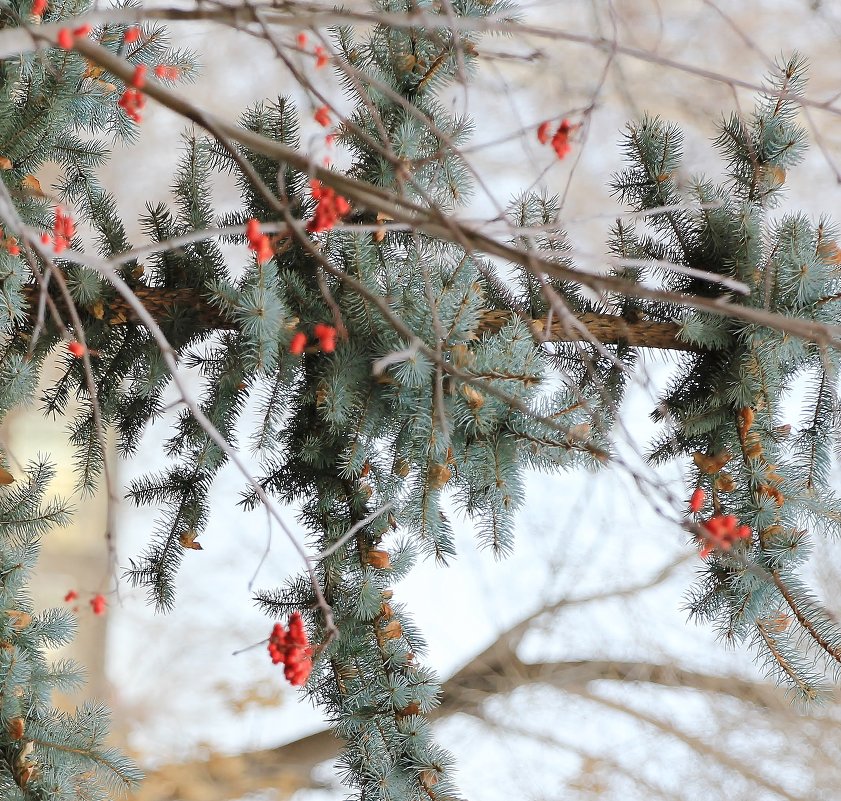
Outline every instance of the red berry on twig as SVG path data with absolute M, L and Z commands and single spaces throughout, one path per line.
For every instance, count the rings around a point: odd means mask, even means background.
M 691 497 L 690 504 L 690 510 L 693 514 L 699 512 L 703 506 L 705 501 L 705 491 L 701 488 L 696 488 Z

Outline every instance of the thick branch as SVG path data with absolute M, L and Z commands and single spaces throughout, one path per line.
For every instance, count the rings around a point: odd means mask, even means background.
M 711 675 L 674 666 L 630 661 L 593 660 L 532 664 L 523 663 L 505 647 L 501 639 L 457 673 L 443 685 L 442 703 L 429 717 L 433 719 L 461 712 L 474 714 L 489 697 L 533 683 L 547 684 L 559 689 L 581 690 L 594 681 L 644 682 L 668 688 L 687 688 L 731 697 L 765 708 L 786 708 L 781 693 L 773 685 L 731 677 Z M 319 787 L 310 774 L 317 765 L 336 756 L 340 743 L 330 730 L 324 730 L 277 748 L 231 756 L 216 755 L 205 760 L 164 766 L 149 774 L 132 801 L 212 801 L 225 797 L 236 797 L 271 786 L 287 796 L 298 790 Z
M 626 344 L 630 346 L 689 351 L 694 350 L 693 346 L 678 339 L 678 324 L 643 320 L 631 322 L 615 315 L 588 313 L 577 318 L 594 338 L 605 344 Z M 138 298 L 159 323 L 172 316 L 174 311 L 187 312 L 208 329 L 233 329 L 237 325 L 219 309 L 203 299 L 194 288 L 162 288 L 139 285 L 132 288 Z M 545 332 L 546 318 L 528 321 L 536 335 L 549 341 L 558 342 L 585 341 L 581 330 L 566 326 L 560 320 L 553 319 L 547 336 Z M 105 306 L 87 310 L 115 326 L 139 321 L 123 297 L 115 296 Z M 481 317 L 478 332 L 499 330 L 513 315 L 504 310 L 486 310 Z M 28 286 L 24 290 L 34 314 L 37 309 L 39 286 Z M 57 298 L 57 305 L 62 308 L 61 302 Z

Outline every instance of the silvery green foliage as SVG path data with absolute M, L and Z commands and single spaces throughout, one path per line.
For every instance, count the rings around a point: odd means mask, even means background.
M 697 467 L 694 484 L 706 490 L 707 504 L 701 515 L 732 514 L 753 529 L 753 537 L 728 550 L 716 549 L 689 603 L 692 614 L 714 622 L 727 640 L 752 642 L 771 674 L 805 700 L 821 694 L 827 674 L 837 677 L 841 666 L 841 632 L 797 576 L 813 536 L 841 534 L 841 503 L 828 479 L 838 431 L 838 351 L 765 326 L 703 312 L 681 311 L 682 338 L 702 351 L 685 356 L 656 410 L 665 426 L 649 455 L 656 464 L 676 457 L 693 456 Z M 630 167 L 615 178 L 614 191 L 636 211 L 679 206 L 686 208 L 651 214 L 644 234 L 623 225 L 614 238 L 614 250 L 642 259 L 662 260 L 738 279 L 749 287 L 749 294 L 728 297 L 734 302 L 803 320 L 837 324 L 841 305 L 836 232 L 825 218 L 814 223 L 801 214 L 772 215 L 790 171 L 803 157 L 806 136 L 796 121 L 797 99 L 804 86 L 805 64 L 796 56 L 776 67 L 768 91 L 748 118 L 734 114 L 721 121 L 716 146 L 728 164 L 723 183 L 697 177 L 683 190 L 675 176 L 681 160 L 681 134 L 674 126 L 649 117 L 628 127 L 624 142 Z M 652 279 L 671 290 L 712 298 L 724 294 L 720 285 L 654 267 L 640 271 L 636 280 Z M 781 401 L 804 376 L 808 386 L 801 420 L 785 420 Z M 663 316 L 663 305 L 650 303 L 646 311 Z M 727 463 L 711 471 L 709 463 L 728 459 Z
M 51 529 L 68 523 L 68 507 L 62 499 L 44 502 L 44 495 L 54 471 L 44 463 L 32 463 L 14 484 L 0 487 L 0 687 L 0 795 L 10 801 L 76 801 L 80 798 L 105 801 L 134 787 L 142 776 L 132 761 L 104 743 L 110 727 L 107 708 L 92 702 L 70 714 L 53 709 L 51 697 L 52 690 L 69 691 L 84 683 L 82 670 L 69 659 L 51 663 L 46 658 L 45 649 L 65 644 L 74 637 L 75 619 L 68 610 L 49 609 L 37 614 L 29 597 L 28 585 L 37 561 L 41 540 Z

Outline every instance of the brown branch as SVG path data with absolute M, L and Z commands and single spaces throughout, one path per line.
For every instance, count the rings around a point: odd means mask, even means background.
M 728 301 L 723 297 L 712 298 L 651 288 L 616 276 L 586 273 L 562 265 L 533 251 L 524 250 L 499 241 L 441 213 L 440 209 L 423 207 L 388 190 L 314 164 L 308 155 L 282 143 L 219 119 L 153 80 L 144 87 L 144 93 L 178 114 L 205 128 L 210 123 L 216 133 L 242 145 L 254 152 L 285 163 L 308 174 L 353 201 L 355 206 L 378 211 L 429 236 L 457 243 L 468 251 L 500 258 L 525 267 L 534 273 L 542 272 L 565 281 L 571 281 L 600 293 L 610 292 L 682 306 L 767 327 L 841 350 L 841 327 L 808 319 L 791 317 Z M 133 76 L 133 66 L 101 46 L 81 36 L 74 42 L 74 50 L 126 82 Z M 46 34 L 53 26 L 44 26 L 44 30 L 31 30 L 32 35 L 43 41 L 52 41 Z
M 786 709 L 781 692 L 772 685 L 728 676 L 718 676 L 669 665 L 629 661 L 591 660 L 534 664 L 523 663 L 505 647 L 496 649 L 492 646 L 458 672 L 444 684 L 441 704 L 428 718 L 435 719 L 458 713 L 476 714 L 488 698 L 531 684 L 547 684 L 556 688 L 579 692 L 595 681 L 642 682 L 668 688 L 684 688 L 731 697 L 764 708 Z M 230 756 L 213 755 L 206 759 L 163 766 L 149 773 L 138 791 L 131 796 L 131 801 L 201 801 L 242 795 L 272 786 L 286 798 L 297 790 L 320 787 L 310 774 L 317 765 L 336 756 L 341 744 L 331 730 L 324 730 L 276 748 Z M 485 657 L 493 648 L 497 658 L 488 661 Z
M 825 638 L 801 608 L 780 576 L 778 570 L 772 570 L 771 574 L 774 583 L 800 624 L 816 643 L 834 660 L 841 666 L 841 652 L 830 643 Z
M 697 352 L 698 348 L 678 338 L 679 324 L 643 320 L 630 322 L 616 315 L 588 313 L 577 318 L 593 338 L 605 344 L 626 344 L 632 346 Z M 194 288 L 169 288 L 139 285 L 132 287 L 137 297 L 159 323 L 171 317 L 176 310 L 186 311 L 194 317 L 198 324 L 207 328 L 223 330 L 236 328 L 236 323 L 226 316 L 222 310 L 208 302 Z M 113 326 L 139 321 L 128 303 L 121 296 L 115 296 L 95 312 Z M 490 309 L 481 314 L 478 333 L 499 331 L 512 317 L 511 311 Z M 555 318 L 551 323 L 548 341 L 560 342 L 585 341 L 585 334 L 580 330 L 566 325 Z M 33 284 L 23 288 L 33 314 L 37 309 L 39 288 Z M 534 332 L 542 336 L 545 330 L 546 318 L 527 321 Z M 60 299 L 56 299 L 58 309 L 64 307 Z

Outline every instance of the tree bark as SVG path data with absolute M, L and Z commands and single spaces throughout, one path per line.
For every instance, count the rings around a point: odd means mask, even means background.
M 584 342 L 589 338 L 605 344 L 625 344 L 630 346 L 672 350 L 695 351 L 700 349 L 678 338 L 680 326 L 674 323 L 645 320 L 629 321 L 619 316 L 606 314 L 586 313 L 576 318 L 580 326 L 571 327 L 555 317 L 546 332 L 546 318 L 528 319 L 528 323 L 537 336 L 552 342 Z M 229 330 L 236 328 L 236 323 L 224 315 L 222 311 L 203 298 L 198 290 L 191 288 L 166 288 L 137 285 L 132 290 L 159 323 L 171 317 L 176 310 L 191 315 L 201 325 L 209 329 Z M 86 309 L 88 313 L 113 325 L 120 325 L 137 321 L 131 309 L 121 297 L 115 296 L 105 303 Z M 479 333 L 497 331 L 513 316 L 505 310 L 486 310 L 480 317 Z M 37 309 L 40 287 L 31 285 L 23 288 L 33 313 Z M 54 300 L 63 313 L 63 302 L 57 295 Z
M 523 662 L 506 646 L 504 635 L 444 683 L 441 705 L 428 716 L 432 720 L 461 712 L 475 713 L 488 698 L 531 684 L 546 684 L 559 689 L 576 690 L 597 681 L 642 682 L 667 688 L 683 688 L 724 695 L 763 708 L 784 710 L 789 708 L 780 690 L 769 683 L 755 682 L 734 677 L 713 675 L 669 665 L 631 661 L 591 660 L 531 664 Z M 279 747 L 232 756 L 215 755 L 203 760 L 162 766 L 149 774 L 132 801 L 224 801 L 252 792 L 274 787 L 283 799 L 300 789 L 315 789 L 324 786 L 312 778 L 312 771 L 319 764 L 336 756 L 341 744 L 330 730 L 324 730 Z

